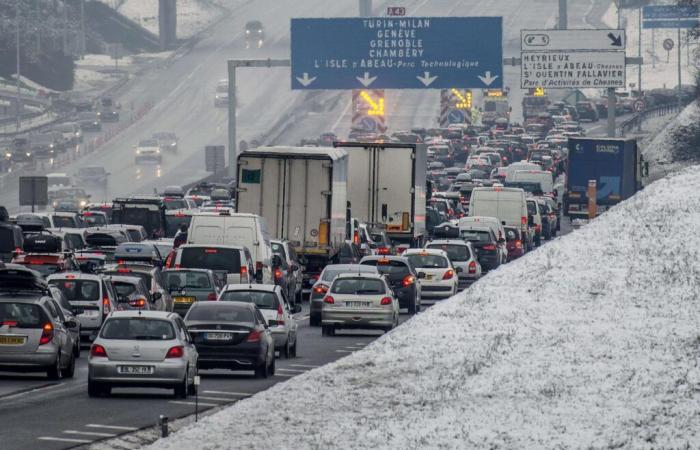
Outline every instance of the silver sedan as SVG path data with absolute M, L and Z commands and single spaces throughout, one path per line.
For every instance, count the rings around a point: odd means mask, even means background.
M 174 389 L 175 397 L 184 398 L 195 393 L 194 377 L 197 373 L 197 351 L 181 317 L 177 314 L 159 311 L 138 311 L 130 310 L 113 312 L 107 319 L 91 347 L 89 360 L 88 385 L 88 394 L 92 397 L 110 393 L 112 387 L 149 387 Z

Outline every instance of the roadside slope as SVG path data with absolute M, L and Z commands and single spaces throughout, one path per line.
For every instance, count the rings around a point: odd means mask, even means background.
M 700 447 L 700 371 L 697 360 L 700 341 L 697 293 L 700 289 L 700 237 L 692 231 L 700 227 L 700 167 L 696 166 L 659 181 L 590 224 L 488 275 L 466 292 L 442 302 L 361 351 L 258 394 L 152 445 L 150 449 L 305 448 L 426 448 Z

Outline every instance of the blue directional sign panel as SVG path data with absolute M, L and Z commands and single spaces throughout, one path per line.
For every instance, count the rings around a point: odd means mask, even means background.
M 292 89 L 440 89 L 458 86 L 465 88 L 503 88 L 502 53 L 502 17 L 472 17 L 466 18 L 444 17 L 386 17 L 382 18 L 291 19 L 291 61 Z
M 699 13 L 699 9 L 697 5 L 687 5 L 683 6 L 673 5 L 652 5 L 643 7 L 643 28 L 647 29 L 658 28 L 694 28 L 699 26 L 700 22 L 698 19 Z

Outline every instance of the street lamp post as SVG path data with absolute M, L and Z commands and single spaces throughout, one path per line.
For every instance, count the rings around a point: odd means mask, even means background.
M 21 113 L 22 109 L 20 87 L 20 0 L 16 0 L 16 15 L 15 19 L 16 23 L 16 89 L 16 129 L 19 133 L 21 126 Z

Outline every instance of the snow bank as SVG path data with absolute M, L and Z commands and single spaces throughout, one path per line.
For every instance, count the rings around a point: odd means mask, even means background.
M 696 166 L 657 182 L 593 222 L 492 273 L 468 290 L 426 311 L 364 349 L 329 365 L 306 373 L 238 403 L 148 447 L 153 450 L 255 448 L 311 448 L 363 449 L 368 448 L 562 448 L 613 447 L 664 448 L 700 448 L 700 370 L 698 366 L 700 336 L 697 294 L 700 290 L 700 235 L 691 231 L 700 228 L 700 167 Z

